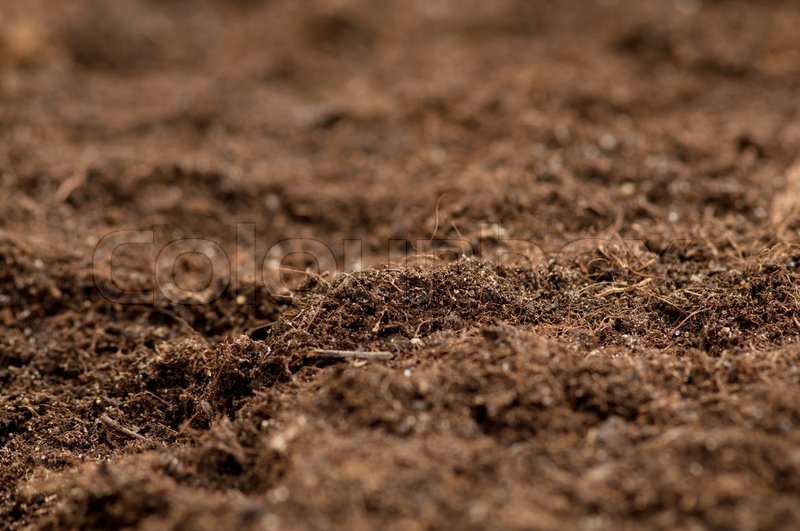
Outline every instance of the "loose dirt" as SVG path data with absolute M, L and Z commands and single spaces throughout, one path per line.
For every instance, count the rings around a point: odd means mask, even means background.
M 800 525 L 800 120 L 800 7 L 793 1 L 386 0 L 174 0 L 27 0 L 0 5 L 0 518 L 4 528 L 281 529 L 337 528 L 446 529 L 794 528 Z M 109 234 L 123 230 L 147 231 L 141 244 L 119 247 L 109 268 L 98 253 Z M 190 240 L 201 249 L 168 262 L 158 257 L 171 242 Z M 320 350 L 392 353 L 389 360 L 322 357 Z M 156 285 L 169 272 L 176 282 Z

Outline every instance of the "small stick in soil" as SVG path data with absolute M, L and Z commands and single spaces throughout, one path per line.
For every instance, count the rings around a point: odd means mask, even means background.
M 99 417 L 100 421 L 108 428 L 118 433 L 138 440 L 147 441 L 147 438 L 125 427 L 113 420 L 105 414 L 104 414 Z
M 338 359 L 352 359 L 375 360 L 388 360 L 392 359 L 393 355 L 391 352 L 385 351 L 363 351 L 341 350 L 332 350 L 318 349 L 313 352 L 318 357 Z

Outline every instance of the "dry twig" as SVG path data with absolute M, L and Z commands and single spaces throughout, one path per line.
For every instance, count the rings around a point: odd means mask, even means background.
M 108 415 L 104 414 L 98 417 L 102 424 L 113 431 L 118 433 L 138 440 L 147 441 L 148 439 L 141 435 L 123 426 L 117 422 L 112 420 Z
M 392 359 L 393 355 L 391 352 L 385 351 L 363 351 L 341 350 L 334 350 L 318 349 L 313 352 L 318 357 L 338 359 L 352 359 L 375 360 L 387 360 Z

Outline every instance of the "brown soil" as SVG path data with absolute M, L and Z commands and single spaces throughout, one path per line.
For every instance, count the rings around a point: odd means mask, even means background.
M 228 0 L 28 0 L 0 4 L 0 519 L 3 528 L 283 529 L 336 528 L 452 529 L 793 528 L 800 526 L 800 163 L 800 7 L 795 1 L 683 0 L 495 0 Z M 178 288 L 149 297 L 158 251 L 184 237 L 206 239 L 217 261 L 186 254 L 174 264 Z M 107 234 L 124 229 L 153 229 L 153 245 L 124 247 L 116 254 L 113 275 L 93 262 L 94 250 Z M 241 276 L 217 297 L 187 299 L 185 291 L 201 291 L 224 258 Z M 391 360 L 327 359 L 317 349 L 389 351 Z M 318 269 L 310 256 L 323 244 L 333 253 Z M 398 241 L 417 251 L 407 260 L 393 260 Z M 298 251 L 281 261 L 266 251 L 285 239 L 278 252 Z M 363 256 L 354 258 L 345 240 L 359 240 Z

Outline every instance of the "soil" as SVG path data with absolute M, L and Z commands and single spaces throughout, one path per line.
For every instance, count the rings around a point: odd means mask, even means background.
M 792 0 L 561 0 L 302 0 L 27 0 L 0 4 L 0 519 L 6 529 L 451 529 L 797 528 L 800 524 L 800 92 L 800 6 Z M 121 246 L 107 269 L 96 251 L 119 230 L 146 230 L 144 245 Z M 158 255 L 173 241 L 189 241 L 193 248 L 165 263 Z M 322 357 L 320 349 L 359 352 L 355 359 Z M 155 282 L 171 271 L 174 283 Z

